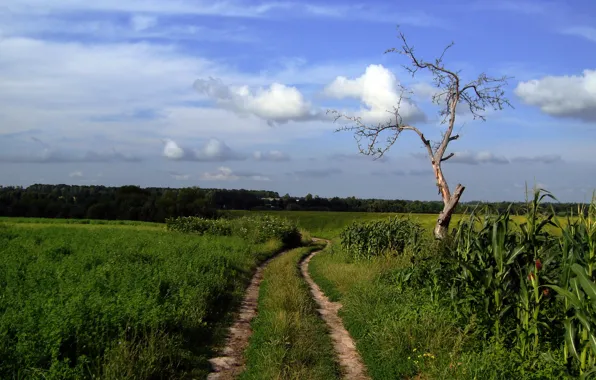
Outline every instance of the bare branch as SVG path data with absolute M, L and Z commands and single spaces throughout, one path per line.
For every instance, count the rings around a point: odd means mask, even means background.
M 447 161 L 449 159 L 455 155 L 454 153 L 450 153 L 450 154 L 443 158 L 441 158 L 441 162 Z

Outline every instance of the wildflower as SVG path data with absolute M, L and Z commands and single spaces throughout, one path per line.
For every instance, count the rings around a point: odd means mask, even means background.
M 542 263 L 541 263 L 540 259 L 536 259 L 535 263 L 536 269 L 536 271 L 540 271 L 542 267 Z

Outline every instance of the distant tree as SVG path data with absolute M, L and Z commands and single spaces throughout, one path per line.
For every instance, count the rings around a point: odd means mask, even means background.
M 455 155 L 452 153 L 446 154 L 449 143 L 459 138 L 458 134 L 453 134 L 457 113 L 457 107 L 461 104 L 477 119 L 485 120 L 484 111 L 488 108 L 499 110 L 511 105 L 504 95 L 504 87 L 507 83 L 507 77 L 492 78 L 483 73 L 470 82 L 462 82 L 459 72 L 444 67 L 443 58 L 446 52 L 454 43 L 449 44 L 438 58 L 431 62 L 425 61 L 415 55 L 413 46 L 408 44 L 404 34 L 400 32 L 399 36 L 403 44 L 400 49 L 395 48 L 389 49 L 385 53 L 396 52 L 407 57 L 409 62 L 403 66 L 413 77 L 420 69 L 429 72 L 433 78 L 434 85 L 437 89 L 432 98 L 433 103 L 440 106 L 439 114 L 446 127 L 439 141 L 434 142 L 427 139 L 419 128 L 404 122 L 400 110 L 400 103 L 408 98 L 404 95 L 408 91 L 402 86 L 400 99 L 392 111 L 387 111 L 392 114 L 387 122 L 376 125 L 368 125 L 362 121 L 360 117 L 346 115 L 334 110 L 327 111 L 335 116 L 335 120 L 344 119 L 351 121 L 352 125 L 339 128 L 335 131 L 352 131 L 356 139 L 360 153 L 379 159 L 391 148 L 403 131 L 412 131 L 418 135 L 426 150 L 436 178 L 436 184 L 444 206 L 438 217 L 434 231 L 436 239 L 443 239 L 447 234 L 452 215 L 459 202 L 465 187 L 460 184 L 451 192 L 440 165 Z M 379 141 L 383 132 L 388 132 L 388 136 L 383 143 Z M 363 147 L 362 140 L 367 141 Z
M 311 202 L 313 198 L 312 194 L 310 193 L 309 193 L 305 196 L 305 200 L 308 202 Z

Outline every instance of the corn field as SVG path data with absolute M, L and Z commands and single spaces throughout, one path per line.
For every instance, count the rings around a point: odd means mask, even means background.
M 412 222 L 392 221 L 353 225 L 345 229 L 341 235 L 343 248 L 354 251 L 353 256 L 371 258 L 374 251 L 378 253 L 389 251 L 400 253 L 405 246 L 416 247 L 410 251 L 412 264 L 393 273 L 394 282 L 426 291 L 433 301 L 452 309 L 461 321 L 460 328 L 464 330 L 473 327 L 486 342 L 497 342 L 517 354 L 522 372 L 531 373 L 537 362 L 546 361 L 566 371 L 571 377 L 588 378 L 596 374 L 596 199 L 587 207 L 577 209 L 577 215 L 561 220 L 557 219 L 553 210 L 542 205 L 545 199 L 556 200 L 552 194 L 543 190 L 535 190 L 532 198 L 527 201 L 526 214 L 523 222 L 516 222 L 511 212 L 496 213 L 475 209 L 459 222 L 446 241 L 430 243 L 417 235 L 418 229 Z M 408 230 L 415 232 L 407 237 Z

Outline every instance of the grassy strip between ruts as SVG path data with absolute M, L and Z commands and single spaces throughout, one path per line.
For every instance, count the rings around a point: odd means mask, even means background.
M 252 323 L 253 331 L 247 353 L 247 368 L 239 379 L 331 379 L 340 378 L 340 369 L 334 357 L 333 347 L 325 325 L 318 315 L 315 302 L 312 298 L 308 286 L 300 274 L 298 264 L 302 258 L 314 250 L 324 248 L 323 243 L 292 250 L 273 260 L 265 270 L 259 296 L 258 315 Z

